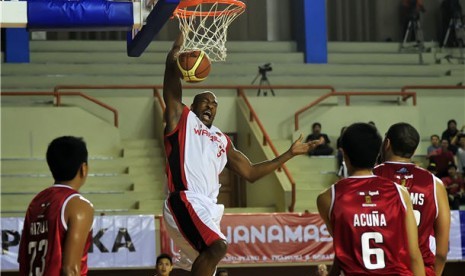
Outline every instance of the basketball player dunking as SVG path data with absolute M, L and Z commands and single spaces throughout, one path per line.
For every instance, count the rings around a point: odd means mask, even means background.
M 305 154 L 317 145 L 319 141 L 312 141 L 308 143 L 302 143 L 302 137 L 293 143 L 290 149 L 275 159 L 255 164 L 251 164 L 247 157 L 235 148 L 228 137 L 212 124 L 216 115 L 218 103 L 216 97 L 212 92 L 206 91 L 196 95 L 190 108 L 182 103 L 182 88 L 176 62 L 177 56 L 183 39 L 180 34 L 167 57 L 164 80 L 163 95 L 166 104 L 165 117 L 166 122 L 165 135 L 165 148 L 167 159 L 167 174 L 169 195 L 165 203 L 164 216 L 168 232 L 177 245 L 181 250 L 182 257 L 187 263 L 185 269 L 191 269 L 193 276 L 209 276 L 213 275 L 217 265 L 226 253 L 227 247 L 226 239 L 220 230 L 220 222 L 225 206 L 216 203 L 220 187 L 219 180 L 219 175 L 226 165 L 233 171 L 248 181 L 253 182 L 277 169 L 284 163 L 296 155 Z
M 319 212 L 333 238 L 333 245 L 335 253 L 335 269 L 331 269 L 331 275 L 338 275 L 336 270 L 340 269 L 347 275 L 413 275 L 425 275 L 423 263 L 418 245 L 417 229 L 410 199 L 406 190 L 388 179 L 373 175 L 372 171 L 381 145 L 382 139 L 375 127 L 369 124 L 357 123 L 348 127 L 342 135 L 342 145 L 343 157 L 348 169 L 349 177 L 338 182 L 318 196 L 317 203 Z
M 398 123 L 391 126 L 387 132 L 381 151 L 381 159 L 386 162 L 373 169 L 375 174 L 389 179 L 407 188 L 409 192 L 413 205 L 414 213 L 418 229 L 418 234 L 419 244 L 426 270 L 426 275 L 441 275 L 445 265 L 448 249 L 450 222 L 450 209 L 448 203 L 447 193 L 441 181 L 429 172 L 419 167 L 412 163 L 411 159 L 420 141 L 420 136 L 416 129 L 412 126 L 406 123 Z M 433 244 L 433 248 L 429 247 Z

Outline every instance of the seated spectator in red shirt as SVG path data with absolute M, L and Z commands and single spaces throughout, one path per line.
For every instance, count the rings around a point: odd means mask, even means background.
M 307 136 L 306 141 L 307 142 L 315 140 L 320 140 L 320 144 L 313 150 L 309 151 L 309 155 L 319 156 L 320 155 L 331 155 L 333 152 L 333 148 L 329 147 L 330 142 L 329 138 L 327 134 L 321 133 L 321 124 L 317 122 L 315 122 L 312 126 L 312 133 Z
M 450 206 L 451 210 L 459 210 L 460 203 L 465 203 L 465 184 L 463 179 L 460 174 L 457 173 L 457 168 L 454 164 L 450 164 L 448 168 L 448 176 L 444 177 L 441 179 L 448 193 L 449 201 Z
M 435 134 L 432 134 L 430 138 L 431 144 L 427 149 L 427 158 L 429 158 L 434 155 L 436 155 L 438 150 L 441 148 L 439 144 L 439 136 Z
M 441 149 L 438 150 L 436 155 L 431 156 L 430 159 L 430 163 L 435 163 L 436 165 L 436 169 L 437 173 L 436 176 L 440 178 L 448 175 L 448 166 L 451 164 L 455 164 L 454 159 L 454 155 L 449 149 L 449 144 L 447 139 L 442 139 L 441 142 Z

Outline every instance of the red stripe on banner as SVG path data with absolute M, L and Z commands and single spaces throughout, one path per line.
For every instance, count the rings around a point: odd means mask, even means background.
M 194 224 L 197 229 L 202 237 L 202 238 L 207 246 L 209 246 L 214 242 L 223 239 L 217 233 L 204 224 L 195 211 L 191 204 L 188 200 L 185 193 L 181 191 L 180 195 L 188 210 Z

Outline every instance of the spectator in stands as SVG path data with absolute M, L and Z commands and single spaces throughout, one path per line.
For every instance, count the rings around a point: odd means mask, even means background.
M 340 178 L 344 178 L 347 177 L 347 170 L 343 159 L 342 148 L 341 140 L 343 132 L 344 132 L 347 127 L 345 126 L 343 127 L 342 127 L 340 131 L 340 135 L 337 140 L 337 151 L 336 155 L 338 163 L 338 175 Z
M 327 134 L 321 133 L 321 124 L 317 122 L 315 122 L 312 126 L 312 133 L 306 137 L 306 142 L 317 140 L 321 141 L 320 142 L 320 143 L 315 149 L 310 151 L 309 155 L 319 156 L 324 155 L 331 155 L 333 152 L 333 148 L 329 147 L 330 141 L 330 140 Z
M 216 276 L 227 276 L 229 275 L 227 270 L 225 269 L 218 269 L 215 275 Z
M 434 155 L 436 155 L 438 150 L 441 148 L 439 144 L 440 138 L 438 135 L 434 134 L 430 137 L 431 144 L 427 149 L 427 158 L 429 158 Z
M 455 155 L 457 151 L 457 146 L 458 136 L 459 132 L 457 128 L 457 122 L 453 119 L 452 119 L 447 122 L 447 128 L 442 134 L 441 140 L 442 139 L 447 139 L 449 143 L 449 150 L 451 150 Z M 463 125 L 461 131 L 465 130 L 465 125 Z
M 439 149 L 437 154 L 432 156 L 430 159 L 430 163 L 435 163 L 436 165 L 436 169 L 437 171 L 436 176 L 440 178 L 448 175 L 448 166 L 451 164 L 455 164 L 454 160 L 454 156 L 453 154 L 449 149 L 449 144 L 447 139 L 442 139 L 441 142 L 441 149 Z
M 445 186 L 448 193 L 449 203 L 451 210 L 459 210 L 460 204 L 465 202 L 465 184 L 463 179 L 461 175 L 457 173 L 457 168 L 454 164 L 450 164 L 448 168 L 448 176 L 444 177 L 441 179 Z
M 170 255 L 165 253 L 163 253 L 159 255 L 156 260 L 156 272 L 155 276 L 169 276 L 172 270 L 173 270 L 173 266 L 172 259 Z
M 458 148 L 456 156 L 457 160 L 457 162 L 458 172 L 462 174 L 463 177 L 465 177 L 465 135 L 464 133 L 460 133 L 458 137 Z
M 320 276 L 328 276 L 328 274 L 329 276 L 327 266 L 325 264 L 322 264 L 318 265 L 318 271 L 317 275 Z

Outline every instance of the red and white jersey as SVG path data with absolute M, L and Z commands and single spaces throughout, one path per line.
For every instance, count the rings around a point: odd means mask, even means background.
M 401 195 L 400 186 L 387 179 L 373 175 L 360 177 L 349 177 L 338 182 L 331 187 L 332 199 L 329 216 L 333 229 L 333 244 L 336 256 L 344 275 L 412 275 L 410 268 L 410 260 L 407 245 L 407 237 L 405 221 L 406 213 L 406 206 Z
M 82 197 L 77 191 L 66 185 L 59 185 L 57 184 L 42 191 L 31 201 L 26 214 L 20 243 L 18 259 L 20 270 L 20 275 L 30 276 L 34 275 L 61 276 L 61 271 L 64 246 L 66 236 L 67 226 L 64 216 L 65 207 L 70 199 L 77 196 Z M 87 275 L 88 269 L 87 264 L 88 252 L 92 238 L 90 231 L 85 245 L 81 261 L 81 275 Z
M 422 254 L 425 266 L 428 273 L 428 268 L 434 267 L 434 262 L 435 258 L 434 254 L 430 248 L 430 236 L 434 236 L 434 223 L 438 215 L 435 179 L 438 179 L 432 174 L 426 170 L 411 163 L 391 162 L 386 162 L 374 168 L 375 174 L 389 179 L 401 185 L 406 187 L 410 195 L 418 228 L 419 247 Z
M 171 132 L 165 135 L 165 149 L 168 163 L 166 170 L 169 192 L 188 190 L 212 198 L 215 202 L 218 195 L 220 186 L 219 181 L 219 175 L 224 168 L 227 162 L 227 153 L 231 145 L 229 137 L 221 132 L 217 127 L 213 126 L 209 128 L 202 123 L 195 113 L 191 112 L 187 106 L 184 106 L 182 115 L 175 129 Z

